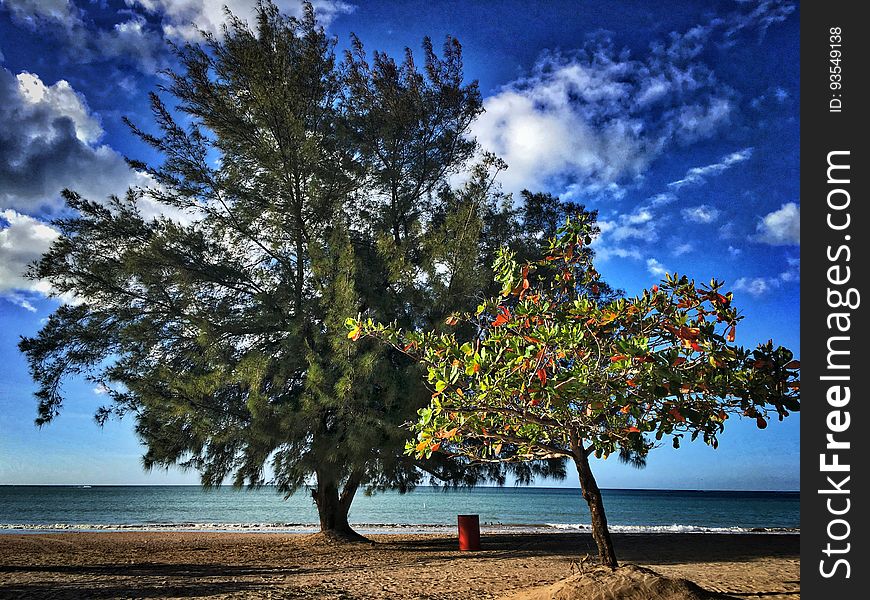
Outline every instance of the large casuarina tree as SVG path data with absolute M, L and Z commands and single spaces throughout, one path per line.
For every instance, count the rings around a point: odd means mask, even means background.
M 258 485 L 271 481 L 287 494 L 309 486 L 325 531 L 349 536 L 348 512 L 357 489 L 413 488 L 425 475 L 470 485 L 484 476 L 504 481 L 505 471 L 437 457 L 426 461 L 404 455 L 404 423 L 429 401 L 416 364 L 401 353 L 373 342 L 356 344 L 346 337 L 345 316 L 363 312 L 410 327 L 432 327 L 452 311 L 467 309 L 492 279 L 488 266 L 499 242 L 527 248 L 535 238 L 516 229 L 525 214 L 560 214 L 549 197 L 529 194 L 521 211 L 499 201 L 492 178 L 504 165 L 491 156 L 481 159 L 462 188 L 447 187 L 448 177 L 467 164 L 476 148 L 465 132 L 482 107 L 477 86 L 463 82 L 461 48 L 449 37 L 439 56 L 426 39 L 419 68 L 409 51 L 400 63 L 379 52 L 368 57 L 356 38 L 342 59 L 335 56 L 334 43 L 317 24 L 310 4 L 301 19 L 283 16 L 271 2 L 262 2 L 253 27 L 231 17 L 223 35 L 177 49 L 179 69 L 166 75 L 168 83 L 150 98 L 156 123 L 129 125 L 162 158 L 155 164 L 130 161 L 153 178 L 154 186 L 105 201 L 64 191 L 69 215 L 55 223 L 63 234 L 29 273 L 72 301 L 57 308 L 37 336 L 20 341 L 38 388 L 38 425 L 46 424 L 61 412 L 66 378 L 85 377 L 104 387 L 111 401 L 97 412 L 98 421 L 131 413 L 147 450 L 143 461 L 147 468 L 175 465 L 199 470 L 204 485 Z M 174 217 L 145 218 L 137 201 L 144 193 Z M 558 461 L 514 469 L 522 481 L 537 473 L 561 473 Z
M 377 338 L 412 356 L 426 368 L 431 394 L 430 405 L 420 410 L 406 451 L 412 456 L 458 455 L 481 464 L 566 457 L 576 465 L 582 494 L 590 509 L 592 532 L 603 565 L 618 566 L 609 532 L 603 501 L 589 461 L 615 454 L 629 462 L 642 463 L 651 449 L 668 438 L 676 448 L 685 437 L 701 439 L 715 448 L 729 415 L 751 418 L 763 430 L 772 415 L 781 419 L 799 408 L 799 364 L 788 349 L 767 343 L 750 350 L 734 344 L 741 315 L 719 281 L 701 285 L 675 274 L 638 296 L 626 298 L 603 288 L 588 246 L 596 232 L 592 216 L 581 212 L 554 233 L 548 251 L 537 260 L 519 262 L 513 253 L 503 249 L 494 267 L 502 294 L 480 304 L 474 312 L 451 315 L 446 321 L 459 331 L 404 329 L 367 319 L 346 321 L 351 339 Z

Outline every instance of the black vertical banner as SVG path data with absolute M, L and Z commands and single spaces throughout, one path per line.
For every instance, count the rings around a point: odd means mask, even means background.
M 832 2 L 808 2 L 801 4 L 801 358 L 801 591 L 803 598 L 866 598 L 870 567 L 867 556 L 868 532 L 865 526 L 870 476 L 866 465 L 870 459 L 870 430 L 868 426 L 868 357 L 867 314 L 870 222 L 867 217 L 870 133 L 865 114 L 870 108 L 866 82 L 870 70 L 869 33 L 862 3 L 841 0 Z

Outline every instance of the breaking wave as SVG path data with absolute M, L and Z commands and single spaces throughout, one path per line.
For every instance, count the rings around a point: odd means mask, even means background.
M 182 531 L 195 532 L 303 533 L 315 533 L 320 529 L 315 523 L 207 523 L 185 522 L 181 523 L 150 523 L 104 524 L 73 523 L 33 524 L 0 523 L 0 533 L 44 533 L 125 531 L 156 532 Z M 686 533 L 741 534 L 761 533 L 768 534 L 791 534 L 800 532 L 800 528 L 760 527 L 749 528 L 737 527 L 709 527 L 687 524 L 666 525 L 609 525 L 611 533 L 644 534 L 682 534 Z M 591 527 L 587 524 L 551 523 L 535 524 L 505 524 L 493 522 L 483 522 L 480 530 L 485 533 L 591 533 Z M 456 530 L 456 525 L 436 524 L 354 523 L 353 528 L 362 534 L 401 534 L 450 533 Z

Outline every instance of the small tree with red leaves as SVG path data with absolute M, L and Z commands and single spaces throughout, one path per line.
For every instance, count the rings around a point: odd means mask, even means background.
M 589 246 L 595 229 L 583 213 L 559 229 L 543 259 L 519 265 L 510 251 L 502 250 L 495 264 L 496 279 L 502 286 L 501 296 L 482 303 L 473 314 L 456 314 L 447 319 L 448 331 L 407 331 L 361 319 L 348 319 L 349 337 L 374 336 L 402 350 L 428 368 L 428 381 L 433 391 L 430 405 L 419 411 L 419 420 L 410 426 L 416 437 L 407 444 L 406 453 L 426 457 L 437 451 L 481 462 L 570 458 L 576 466 L 583 497 L 590 508 L 592 531 L 602 565 L 617 566 L 601 495 L 590 466 L 589 457 L 604 458 L 616 453 L 625 459 L 642 462 L 650 450 L 668 438 L 676 448 L 685 437 L 700 438 L 715 448 L 729 414 L 752 418 L 762 430 L 774 414 L 780 419 L 799 409 L 799 364 L 788 349 L 767 343 L 750 350 L 733 344 L 740 315 L 719 281 L 699 286 L 685 276 L 669 275 L 661 283 L 633 298 L 607 297 L 599 294 L 600 276 L 593 266 Z

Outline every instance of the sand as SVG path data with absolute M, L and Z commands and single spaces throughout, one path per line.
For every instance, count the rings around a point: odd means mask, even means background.
M 266 598 L 371 599 L 500 598 L 529 592 L 531 587 L 548 585 L 588 567 L 582 558 L 595 552 L 591 538 L 583 533 L 485 535 L 480 552 L 458 552 L 455 537 L 439 535 L 372 535 L 372 543 L 336 544 L 315 536 L 247 533 L 123 532 L 24 535 L 0 534 L 0 598 Z M 614 542 L 620 561 L 640 564 L 667 576 L 690 579 L 706 589 L 741 598 L 763 597 L 767 600 L 799 599 L 799 535 L 653 534 L 615 534 Z

